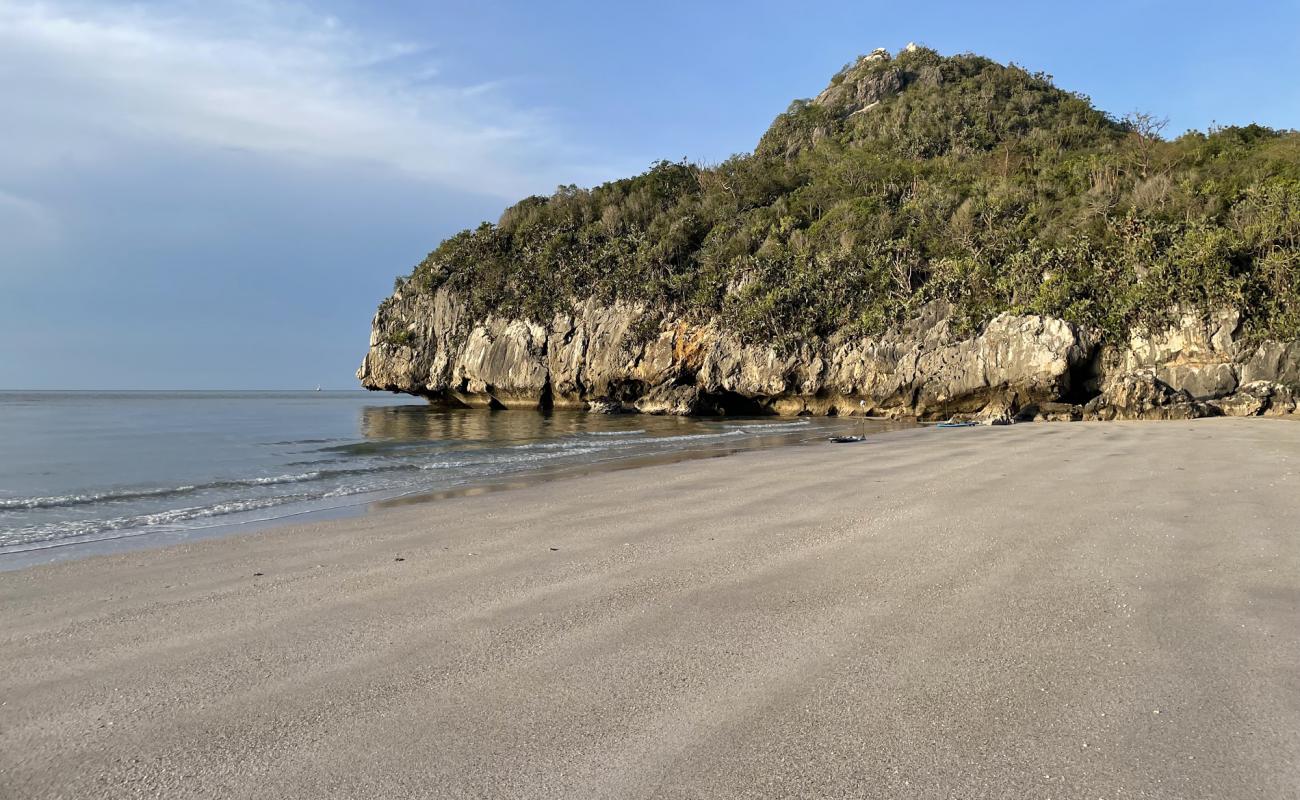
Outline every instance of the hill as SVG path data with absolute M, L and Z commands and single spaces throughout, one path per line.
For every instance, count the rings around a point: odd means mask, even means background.
M 782 358 L 836 339 L 888 336 L 939 303 L 952 334 L 975 336 L 1000 315 L 1036 316 L 1066 322 L 1089 342 L 1088 351 L 1181 324 L 1185 317 L 1235 312 L 1234 339 L 1243 345 L 1300 338 L 1300 134 L 1255 126 L 1219 128 L 1164 140 L 1160 122 L 1142 114 L 1117 119 L 1093 107 L 1087 98 L 1055 87 L 1049 76 L 969 54 L 947 56 L 911 45 L 894 56 L 880 49 L 845 66 L 814 99 L 797 101 L 777 117 L 754 151 L 712 166 L 662 161 L 640 175 L 587 189 L 564 186 L 548 197 L 532 196 L 506 210 L 498 222 L 450 237 L 398 284 L 399 294 L 454 295 L 468 319 L 509 318 L 545 325 L 584 301 L 654 310 L 639 317 L 638 335 L 653 339 L 667 318 L 682 327 L 718 326 L 745 346 L 764 346 Z M 410 326 L 391 333 L 393 346 L 409 346 Z

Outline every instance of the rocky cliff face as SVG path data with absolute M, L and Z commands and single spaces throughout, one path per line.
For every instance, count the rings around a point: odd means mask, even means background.
M 1224 414 L 1237 416 L 1280 415 L 1295 412 L 1300 391 L 1300 342 L 1267 341 L 1251 347 L 1242 337 L 1240 314 L 1234 310 L 1224 310 L 1208 315 L 1185 313 L 1178 324 L 1155 333 L 1135 333 L 1124 346 L 1107 348 L 1101 353 L 1102 393 L 1087 406 L 1089 414 L 1101 419 L 1184 418 Z
M 1188 418 L 1217 414 L 1278 414 L 1294 412 L 1300 392 L 1300 342 L 1243 345 L 1237 314 L 1225 312 L 1207 320 L 1191 314 L 1167 332 L 1134 337 L 1122 347 L 1101 347 L 1093 337 L 1058 319 L 1001 314 L 976 332 L 960 332 L 946 306 L 933 303 L 906 325 L 875 338 L 834 337 L 787 352 L 742 342 L 716 322 L 701 325 L 634 305 L 579 302 L 546 323 L 499 317 L 472 320 L 460 298 L 445 289 L 430 294 L 399 290 L 382 304 L 374 319 L 369 351 L 357 374 L 365 387 L 413 394 L 455 405 L 506 408 L 562 407 L 661 414 L 869 414 L 886 416 L 1067 419 Z

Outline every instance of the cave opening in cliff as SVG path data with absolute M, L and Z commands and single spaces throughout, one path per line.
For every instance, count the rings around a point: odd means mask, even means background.
M 773 411 L 759 400 L 725 390 L 717 393 L 709 393 L 708 398 L 709 403 L 715 407 L 721 416 L 767 416 L 772 415 Z
M 1084 357 L 1072 362 L 1069 367 L 1067 388 L 1061 400 L 1076 405 L 1084 405 L 1101 393 L 1100 385 L 1102 379 L 1101 348 L 1094 345 L 1088 349 Z

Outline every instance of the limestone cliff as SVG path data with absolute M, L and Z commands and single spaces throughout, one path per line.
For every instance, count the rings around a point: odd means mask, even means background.
M 399 290 L 381 306 L 374 319 L 370 349 L 357 375 L 367 388 L 410 393 L 455 406 L 535 409 L 557 407 L 664 414 L 866 414 L 934 419 L 956 416 L 1061 419 L 1186 418 L 1216 414 L 1279 414 L 1293 411 L 1300 391 L 1300 343 L 1266 342 L 1251 348 L 1238 341 L 1238 317 L 1229 311 L 1207 321 L 1189 313 L 1179 326 L 1156 335 L 1135 336 L 1123 347 L 1101 347 L 1091 335 L 1062 320 L 1029 315 L 1000 314 L 976 332 L 961 332 L 943 303 L 932 303 L 907 324 L 874 338 L 831 337 L 789 351 L 743 343 L 716 321 L 701 325 L 631 304 L 602 305 L 592 300 L 578 302 L 546 323 L 500 317 L 470 318 L 461 299 L 445 288 L 431 294 Z
M 1210 315 L 1185 312 L 1178 323 L 1158 332 L 1136 332 L 1121 346 L 1105 348 L 1100 354 L 1101 392 L 1086 408 L 1089 416 L 1102 419 L 1185 418 L 1224 414 L 1238 416 L 1276 416 L 1295 412 L 1300 394 L 1300 342 L 1267 341 L 1252 345 L 1243 336 L 1240 312 L 1226 308 Z

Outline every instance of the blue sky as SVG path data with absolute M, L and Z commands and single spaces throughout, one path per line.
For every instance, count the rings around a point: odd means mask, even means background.
M 496 216 L 515 199 L 572 182 L 586 185 L 639 171 L 659 157 L 716 161 L 752 147 L 768 124 L 794 98 L 814 95 L 843 63 L 880 45 L 895 50 L 914 40 L 946 53 L 972 51 L 1046 72 L 1117 116 L 1138 109 L 1171 118 L 1168 132 L 1251 121 L 1300 128 L 1300 2 L 867 2 L 513 2 L 481 0 L 375 3 L 361 0 L 154 2 L 0 0 L 0 93 L 6 107 L 0 130 L 0 388 L 246 388 L 347 387 L 365 349 L 370 315 L 391 284 L 448 234 Z

